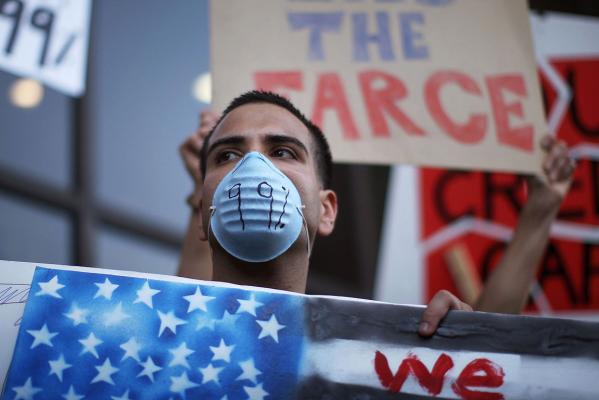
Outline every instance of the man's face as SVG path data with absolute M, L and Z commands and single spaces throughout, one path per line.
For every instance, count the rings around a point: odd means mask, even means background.
M 311 239 L 318 230 L 322 234 L 331 233 L 322 230 L 323 216 L 327 219 L 327 204 L 322 204 L 332 192 L 323 190 L 317 171 L 314 142 L 307 127 L 286 109 L 269 103 L 251 103 L 239 107 L 228 113 L 216 128 L 207 144 L 206 169 L 202 197 L 202 211 L 203 231 L 206 236 L 209 219 L 209 210 L 216 188 L 225 175 L 229 172 L 246 153 L 257 151 L 268 157 L 296 186 L 306 207 L 304 213 Z M 332 228 L 334 221 L 334 215 L 332 221 L 324 221 Z M 336 216 L 336 199 L 334 212 Z

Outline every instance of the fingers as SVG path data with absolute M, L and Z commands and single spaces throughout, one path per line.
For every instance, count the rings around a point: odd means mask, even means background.
M 200 152 L 202 146 L 199 142 L 202 141 L 194 134 L 186 139 L 186 141 L 180 146 L 179 151 L 182 158 L 185 166 L 188 172 L 196 182 L 201 181 L 201 176 L 199 168 L 199 164 Z
M 431 336 L 436 330 L 440 322 L 447 314 L 449 310 L 453 310 L 472 311 L 472 308 L 467 304 L 460 301 L 456 296 L 445 290 L 441 290 L 432 298 L 422 316 L 419 326 L 419 334 L 423 336 Z
M 543 162 L 543 171 L 547 178 L 548 182 L 553 183 L 566 181 L 570 179 L 576 167 L 576 163 L 569 155 L 567 146 L 565 142 L 554 138 L 550 136 L 545 136 L 541 142 L 541 147 L 547 153 Z
M 214 126 L 218 121 L 219 115 L 213 111 L 209 110 L 205 110 L 200 113 L 200 124 L 197 132 L 200 138 L 203 139 L 207 136 Z

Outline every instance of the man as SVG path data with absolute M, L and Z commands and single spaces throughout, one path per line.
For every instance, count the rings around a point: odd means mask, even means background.
M 309 252 L 317 236 L 326 236 L 333 232 L 337 211 L 337 198 L 335 193 L 329 189 L 331 158 L 327 143 L 319 129 L 309 121 L 287 100 L 271 93 L 249 92 L 235 99 L 218 120 L 214 114 L 203 114 L 199 135 L 191 138 L 181 147 L 181 152 L 190 172 L 196 181 L 197 189 L 191 199 L 191 204 L 198 210 L 193 213 L 182 255 L 179 274 L 201 279 L 211 279 L 239 284 L 268 287 L 304 293 L 309 265 Z M 301 212 L 304 223 L 305 234 L 300 234 L 287 250 L 272 260 L 256 263 L 244 261 L 234 255 L 235 249 L 224 249 L 221 240 L 214 235 L 213 213 L 222 211 L 223 205 L 215 206 L 215 193 L 222 180 L 230 177 L 231 172 L 245 156 L 253 152 L 266 156 L 296 187 L 305 208 Z M 434 296 L 423 315 L 420 330 L 421 335 L 432 335 L 440 321 L 449 309 L 471 310 L 470 306 L 460 301 L 449 292 L 441 291 Z M 572 164 L 550 160 L 550 170 L 559 169 L 558 179 L 571 174 Z M 209 270 L 210 263 L 206 260 L 209 250 L 199 245 L 200 241 L 210 241 L 213 270 Z M 229 191 L 224 203 L 240 199 L 241 191 Z M 538 224 L 523 224 L 530 229 Z M 547 238 L 540 244 L 541 253 Z M 512 257 L 510 262 L 518 261 L 518 257 Z M 242 220 L 234 226 L 244 226 Z M 228 216 L 232 216 L 235 210 L 231 209 Z M 495 280 L 503 281 L 500 274 Z M 196 160 L 199 151 L 201 160 Z M 218 191 L 217 196 L 224 195 Z

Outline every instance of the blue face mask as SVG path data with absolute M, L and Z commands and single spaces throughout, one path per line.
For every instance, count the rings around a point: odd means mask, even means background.
M 286 252 L 298 238 L 305 222 L 302 211 L 304 207 L 297 189 L 290 179 L 274 166 L 270 160 L 259 152 L 250 152 L 244 156 L 222 180 L 217 187 L 212 200 L 209 235 L 211 231 L 220 245 L 228 252 L 235 257 L 248 262 L 263 262 L 271 260 Z M 310 242 L 307 236 L 308 256 L 310 253 Z

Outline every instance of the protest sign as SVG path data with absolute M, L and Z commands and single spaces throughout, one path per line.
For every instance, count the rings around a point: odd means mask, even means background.
M 432 339 L 422 338 L 416 334 L 423 308 L 346 298 L 310 296 L 275 290 L 144 274 L 66 267 L 36 267 L 2 399 L 71 398 L 167 398 L 264 399 L 362 398 L 395 399 L 400 392 L 420 398 L 485 399 L 557 399 L 568 398 L 593 399 L 599 387 L 595 374 L 599 364 L 599 323 L 451 311 Z
M 526 0 L 483 2 L 477 0 L 341 1 L 264 0 L 260 1 L 220 0 L 211 2 L 212 69 L 215 107 L 220 110 L 233 98 L 244 91 L 256 88 L 274 91 L 289 97 L 306 115 L 322 127 L 331 144 L 335 161 L 363 163 L 406 163 L 463 168 L 533 172 L 540 171 L 539 139 L 546 130 L 535 64 Z
M 48 0 L 1 0 L 0 5 L 0 69 L 18 75 L 36 79 L 70 96 L 79 96 L 84 93 L 91 5 L 91 0 L 64 1 Z

